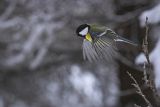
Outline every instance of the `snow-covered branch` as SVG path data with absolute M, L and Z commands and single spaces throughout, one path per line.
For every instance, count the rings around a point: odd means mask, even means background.
M 153 38 L 158 36 L 158 40 L 153 50 L 150 52 L 149 57 L 152 64 L 153 64 L 155 77 L 155 83 L 157 88 L 160 88 L 160 65 L 159 67 L 160 63 L 160 39 L 159 30 L 158 30 L 154 30 L 154 33 L 153 33 L 151 38 L 154 40 L 156 38 Z M 145 19 L 147 16 L 149 20 L 147 21 L 151 24 L 156 24 L 160 22 L 160 4 L 155 7 L 142 13 L 139 19 L 140 19 L 140 23 L 142 27 L 143 26 L 145 25 Z M 142 63 L 147 62 L 145 55 L 142 53 L 140 53 L 137 57 L 135 61 L 136 64 L 144 64 Z M 156 29 L 158 28 L 159 29 L 158 26 Z

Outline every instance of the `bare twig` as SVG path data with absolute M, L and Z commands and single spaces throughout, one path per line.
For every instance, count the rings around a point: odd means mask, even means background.
M 151 103 L 150 102 L 143 93 L 138 83 L 134 77 L 128 72 L 127 73 L 134 82 L 132 85 L 138 90 L 136 91 L 141 97 L 142 95 L 142 97 L 148 106 L 146 107 L 153 107 Z
M 144 68 L 143 73 L 143 77 L 144 75 L 143 79 L 145 83 L 146 86 L 148 86 L 149 82 L 148 78 L 147 73 L 146 63 L 144 62 L 143 70 Z
M 148 22 L 148 17 L 146 17 L 146 23 L 145 21 L 146 27 L 146 32 L 144 40 L 143 38 L 143 42 L 142 47 L 144 48 L 142 48 L 144 53 L 147 60 L 148 66 L 149 66 L 148 69 L 149 77 L 149 81 L 148 79 L 149 83 L 148 86 L 153 90 L 154 89 L 154 85 L 152 84 L 154 84 L 153 79 L 154 81 L 153 77 L 154 79 L 154 75 L 151 69 L 151 65 L 149 57 L 148 46 L 148 35 L 149 31 Z M 145 66 L 144 71 L 147 71 Z
M 144 39 L 143 40 L 143 44 L 142 45 L 143 51 L 146 57 L 148 64 L 151 65 L 149 58 L 148 44 L 148 35 L 149 31 L 148 22 L 148 17 L 146 17 L 146 34 Z
M 146 23 L 145 21 L 146 27 L 146 32 L 145 37 L 143 41 L 142 48 L 143 46 L 143 51 L 147 60 L 148 65 L 148 69 L 145 67 L 147 66 L 144 66 L 144 73 L 147 72 L 147 69 L 148 70 L 149 78 L 148 76 L 148 80 L 147 79 L 147 77 L 143 77 L 146 79 L 146 81 L 148 81 L 148 85 L 152 90 L 153 92 L 154 97 L 158 104 L 159 105 L 160 100 L 160 96 L 158 95 L 154 80 L 154 73 L 152 69 L 151 64 L 149 57 L 148 44 L 148 38 L 149 30 L 148 21 L 148 17 L 146 17 Z
M 155 76 L 154 78 L 155 75 L 152 69 L 151 62 L 149 57 L 149 53 L 148 46 L 149 45 L 148 41 L 149 29 L 148 23 L 148 19 L 146 16 L 146 20 L 145 22 L 146 26 L 146 30 L 144 39 L 143 40 L 142 49 L 146 58 L 146 62 L 144 63 L 143 70 L 143 75 L 144 75 L 143 79 L 145 83 L 146 86 L 151 89 L 152 93 L 151 94 L 153 95 L 154 99 L 153 101 L 156 101 L 153 103 L 157 106 L 159 106 L 160 104 L 160 97 L 157 91 L 154 80 L 155 80 Z M 137 90 L 140 89 L 142 89 L 137 85 L 136 84 L 133 86 L 137 88 Z M 144 99 L 146 102 L 147 102 L 144 96 L 140 94 Z

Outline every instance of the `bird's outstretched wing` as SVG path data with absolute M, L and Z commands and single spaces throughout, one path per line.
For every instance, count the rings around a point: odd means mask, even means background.
M 97 38 L 95 38 L 94 43 L 93 45 L 97 53 L 101 60 L 102 59 L 106 59 L 104 60 L 109 61 L 114 60 L 112 59 L 116 57 L 118 53 L 117 54 L 118 50 L 114 41 L 105 37 L 104 35 L 103 37 Z
M 106 30 L 106 34 L 102 35 L 102 37 L 106 36 L 105 37 L 114 41 L 116 45 L 116 48 L 119 50 L 123 50 L 138 49 L 142 49 L 140 48 L 142 47 L 137 44 L 127 39 L 123 38 L 123 37 L 118 35 L 113 31 L 111 29 L 107 28 Z
M 90 62 L 99 60 L 103 60 L 105 59 L 107 61 L 111 61 L 112 59 L 117 57 L 119 53 L 118 54 L 119 47 L 125 45 L 126 47 L 129 43 L 131 46 L 135 46 L 137 45 L 132 42 L 122 37 L 118 36 L 115 32 L 110 29 L 106 27 L 99 28 L 93 27 L 91 30 L 92 34 L 91 34 L 93 38 L 93 43 L 90 42 L 84 39 L 83 44 L 83 55 L 84 59 L 88 59 Z
M 94 61 L 98 59 L 98 55 L 94 47 L 93 48 L 93 44 L 85 39 L 84 39 L 82 47 L 83 49 L 83 57 L 84 59 L 88 59 L 90 62 Z
M 93 43 L 90 42 L 86 40 L 83 41 L 83 55 L 84 59 L 88 59 L 91 62 L 99 60 L 103 60 L 110 61 L 115 57 L 117 53 L 117 49 L 115 45 L 114 41 L 107 38 L 105 38 L 105 35 L 104 37 L 96 38 L 94 39 Z

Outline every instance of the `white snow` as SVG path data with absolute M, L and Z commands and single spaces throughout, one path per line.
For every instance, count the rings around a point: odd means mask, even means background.
M 0 95 L 0 107 L 4 107 L 4 102 L 2 97 Z
M 84 94 L 85 94 L 88 100 L 93 102 L 98 105 L 101 105 L 102 103 L 102 93 L 97 87 L 98 83 L 99 85 L 98 81 L 94 75 L 89 72 L 82 72 L 80 68 L 76 65 L 75 65 L 73 66 L 72 66 L 71 70 L 71 74 L 69 78 L 70 81 L 73 86 L 79 93 Z
M 145 22 L 147 16 L 149 20 L 147 21 L 152 24 L 158 24 L 156 23 L 160 22 L 160 4 L 158 4 L 158 5 L 151 9 L 143 12 L 140 16 L 139 18 L 140 22 L 140 24 L 143 28 L 145 26 Z

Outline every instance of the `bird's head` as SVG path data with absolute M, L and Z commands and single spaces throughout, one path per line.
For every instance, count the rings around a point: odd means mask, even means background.
M 91 26 L 87 24 L 83 24 L 79 26 L 76 31 L 77 35 L 84 38 L 89 41 L 92 42 L 92 38 L 89 32 Z

